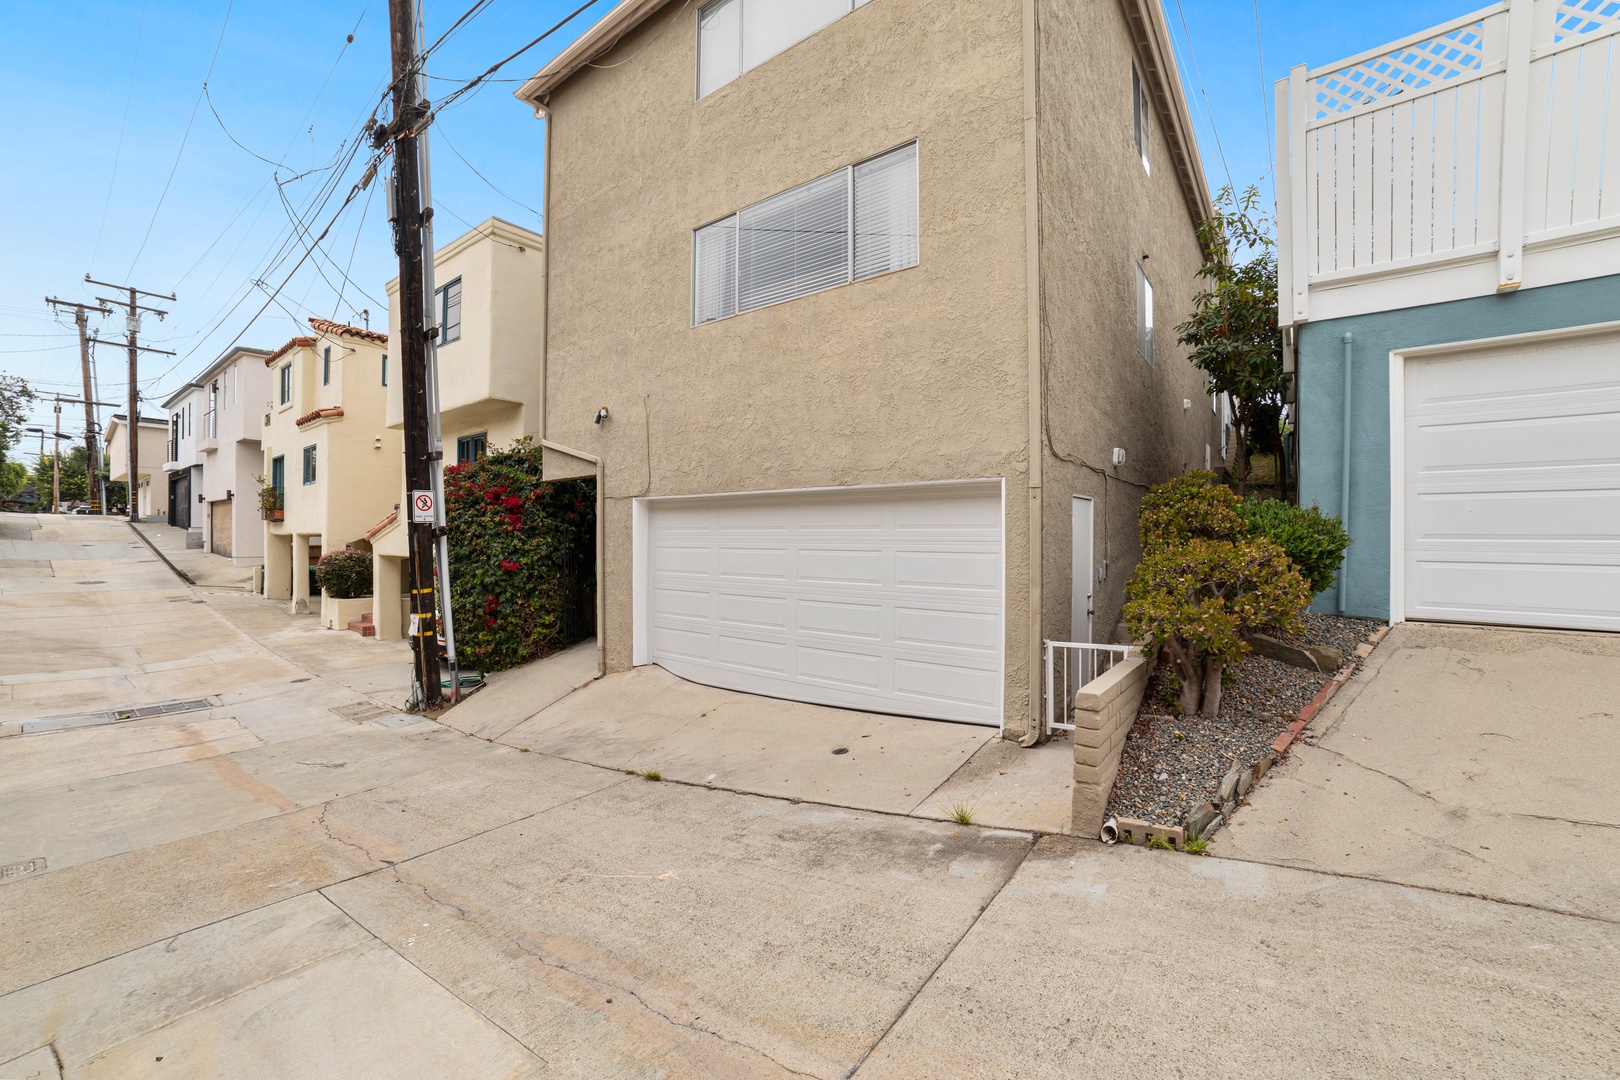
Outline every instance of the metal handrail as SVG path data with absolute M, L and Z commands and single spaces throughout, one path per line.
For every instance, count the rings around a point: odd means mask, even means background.
M 1062 693 L 1061 698 L 1065 703 L 1072 702 L 1071 684 L 1076 690 L 1108 671 L 1115 665 L 1140 651 L 1139 646 L 1128 646 L 1046 640 L 1044 644 L 1045 672 L 1045 730 L 1047 734 L 1057 731 L 1073 731 L 1074 723 L 1057 720 L 1057 652 L 1063 651 Z

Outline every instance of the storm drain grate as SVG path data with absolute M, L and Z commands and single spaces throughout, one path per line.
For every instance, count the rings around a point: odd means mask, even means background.
M 396 711 L 370 702 L 357 702 L 342 706 L 334 707 L 328 711 L 352 723 L 363 723 L 387 716 Z
M 43 856 L 0 866 L 0 885 L 28 876 L 42 872 L 46 869 L 46 860 Z
M 210 709 L 214 705 L 208 700 L 196 699 L 154 705 L 123 708 L 98 713 L 58 717 L 24 722 L 21 727 L 22 734 L 56 731 L 110 724 L 139 719 Z

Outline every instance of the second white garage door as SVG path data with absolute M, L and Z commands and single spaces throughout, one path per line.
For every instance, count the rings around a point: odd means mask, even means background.
M 1404 532 L 1404 597 L 1395 597 L 1408 618 L 1596 630 L 1620 630 L 1620 337 L 1611 335 L 1524 343 L 1477 352 L 1405 361 Z
M 726 496 L 651 501 L 647 516 L 643 607 L 645 658 L 691 681 L 759 694 L 834 706 L 992 725 L 1000 723 L 1003 678 L 1003 502 L 1000 481 Z

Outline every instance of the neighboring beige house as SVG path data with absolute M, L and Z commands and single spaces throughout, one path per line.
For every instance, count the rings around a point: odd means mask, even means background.
M 1202 375 L 1187 362 L 1171 328 L 1189 314 L 1201 257 L 1194 227 L 1212 209 L 1158 0 L 723 0 L 705 5 L 625 0 L 517 91 L 546 121 L 547 292 L 542 425 L 550 477 L 603 475 L 602 632 L 610 671 L 653 662 L 694 681 L 797 700 L 1035 731 L 1043 699 L 1042 640 L 1112 641 L 1138 548 L 1137 505 L 1149 485 L 1208 463 L 1220 436 Z
M 168 523 L 191 531 L 205 549 L 231 559 L 236 566 L 251 566 L 263 562 L 263 528 L 257 497 L 256 477 L 264 468 L 260 443 L 264 430 L 263 417 L 272 404 L 272 377 L 264 362 L 268 352 L 262 349 L 234 348 L 215 361 L 163 402 L 170 418 L 165 464 L 169 497 Z
M 168 422 L 162 417 L 142 416 L 139 421 L 140 432 L 137 458 L 138 485 L 132 488 L 131 497 L 135 499 L 139 520 L 163 522 L 167 520 L 169 505 L 167 482 L 161 479 L 154 485 L 151 478 L 155 475 L 162 477 L 167 448 Z M 111 417 L 106 430 L 106 456 L 109 482 L 128 482 L 128 423 L 126 414 L 116 414 Z
M 312 317 L 313 336 L 295 337 L 263 361 L 271 376 L 271 404 L 264 418 L 261 470 L 267 484 L 281 492 L 281 509 L 264 513 L 265 596 L 288 600 L 295 614 L 310 611 L 310 567 L 323 552 L 365 540 L 366 530 L 388 511 L 398 496 L 398 476 L 403 449 L 400 434 L 385 425 L 386 334 Z
M 450 465 L 480 458 L 487 451 L 539 434 L 540 360 L 543 332 L 544 255 L 542 235 L 493 217 L 437 250 L 434 261 L 435 294 L 430 312 L 441 333 L 437 351 L 444 463 Z M 407 555 L 407 530 L 392 512 L 366 535 L 373 545 L 375 595 L 399 595 Z M 390 377 L 387 389 L 387 425 L 403 437 L 404 417 L 399 378 Z M 381 604 L 373 615 L 379 638 L 401 637 L 409 609 L 401 606 L 396 618 L 386 618 Z M 391 338 L 399 340 L 398 278 L 388 282 Z M 395 503 L 406 505 L 402 457 Z

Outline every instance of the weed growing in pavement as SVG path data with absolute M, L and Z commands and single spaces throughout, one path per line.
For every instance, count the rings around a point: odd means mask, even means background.
M 1147 845 L 1150 849 L 1165 850 L 1174 850 L 1174 844 L 1167 836 L 1161 835 L 1154 835 L 1149 837 Z
M 1202 838 L 1185 840 L 1183 847 L 1185 853 L 1197 855 L 1201 854 L 1206 850 L 1208 842 Z
M 650 781 L 662 781 L 663 779 L 661 772 L 657 770 L 644 770 L 637 774 Z
M 961 802 L 951 805 L 949 813 L 950 819 L 960 824 L 969 825 L 973 823 L 973 815 L 974 807 Z

